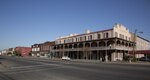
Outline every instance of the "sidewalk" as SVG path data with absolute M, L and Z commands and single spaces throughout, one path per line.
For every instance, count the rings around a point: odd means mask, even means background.
M 105 63 L 116 64 L 126 64 L 133 65 L 131 64 L 136 65 L 150 65 L 150 62 L 140 62 L 142 61 L 133 62 L 121 61 L 115 61 L 111 62 L 107 62 Z

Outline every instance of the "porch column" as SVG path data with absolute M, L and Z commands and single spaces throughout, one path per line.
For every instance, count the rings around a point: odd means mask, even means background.
M 108 60 L 107 49 L 105 52 L 105 62 L 108 62 Z
M 96 57 L 98 61 L 100 58 L 99 54 L 99 50 L 98 49 L 96 55 L 97 53 Z
M 112 52 L 111 55 L 111 61 L 115 61 L 115 52 Z

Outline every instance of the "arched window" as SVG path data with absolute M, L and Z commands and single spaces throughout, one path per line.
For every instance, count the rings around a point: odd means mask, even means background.
M 89 43 L 85 43 L 85 47 L 90 47 L 90 44 Z
M 80 43 L 79 46 L 79 48 L 83 48 L 83 43 Z
M 96 42 L 92 42 L 91 47 L 97 47 L 97 43 Z
M 74 48 L 77 48 L 77 44 L 74 44 Z
M 104 41 L 100 41 L 102 42 L 99 42 L 99 47 L 104 47 L 105 46 L 105 42 Z

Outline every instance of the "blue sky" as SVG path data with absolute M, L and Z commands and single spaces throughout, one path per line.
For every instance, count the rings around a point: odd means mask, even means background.
M 148 0 L 0 0 L 0 50 L 7 48 L 18 46 L 30 46 L 35 43 L 41 43 L 47 41 L 52 41 L 56 39 L 58 37 L 68 35 L 72 33 L 78 33 L 76 34 L 85 33 L 83 32 L 87 29 L 91 29 L 89 30 L 94 31 L 112 28 L 112 26 L 116 23 L 120 23 L 126 26 L 130 31 L 130 32 L 134 32 L 135 29 L 138 29 L 138 31 L 142 31 L 145 33 L 141 34 L 139 34 L 145 38 L 150 40 L 150 1 Z

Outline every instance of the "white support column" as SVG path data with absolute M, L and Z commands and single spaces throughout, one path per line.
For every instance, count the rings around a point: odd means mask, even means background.
M 108 60 L 107 49 L 105 52 L 105 62 L 108 62 Z
M 115 53 L 114 51 L 111 55 L 111 61 L 115 61 Z

